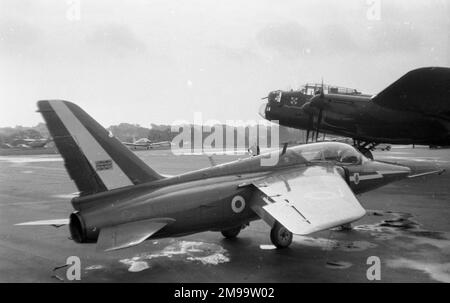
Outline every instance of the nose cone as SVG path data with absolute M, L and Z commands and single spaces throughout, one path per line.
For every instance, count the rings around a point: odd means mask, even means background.
M 411 169 L 408 167 L 387 163 L 375 161 L 373 161 L 373 165 L 375 165 L 377 173 L 382 176 L 385 184 L 395 181 L 403 179 L 407 177 L 411 174 Z
M 265 119 L 268 119 L 266 113 L 268 105 L 268 104 L 269 103 L 265 102 L 260 106 L 259 111 L 259 115 Z

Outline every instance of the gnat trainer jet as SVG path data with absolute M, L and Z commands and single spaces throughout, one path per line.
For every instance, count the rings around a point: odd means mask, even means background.
M 353 147 L 344 143 L 332 142 L 311 144 L 289 148 L 285 145 L 282 150 L 260 155 L 171 177 L 163 177 L 148 166 L 78 106 L 68 101 L 38 101 L 38 107 L 64 160 L 66 169 L 80 191 L 80 197 L 73 198 L 71 202 L 75 210 L 68 219 L 27 222 L 19 225 L 49 225 L 58 226 L 68 224 L 72 239 L 80 243 L 97 242 L 98 250 L 109 251 L 135 246 L 148 239 L 179 236 L 206 231 L 221 231 L 226 238 L 236 237 L 242 228 L 254 220 L 263 219 L 271 228 L 270 239 L 277 248 L 290 246 L 293 234 L 303 235 L 347 224 L 361 218 L 365 213 L 354 194 L 362 193 L 408 176 L 411 170 L 407 167 L 368 160 Z M 265 165 L 265 160 L 270 158 L 275 159 L 274 165 Z
M 318 132 L 353 138 L 355 147 L 368 157 L 373 158 L 371 152 L 379 143 L 401 144 L 450 145 L 450 68 L 442 67 L 428 67 L 414 70 L 409 72 L 376 95 L 364 95 L 354 89 L 350 89 L 320 85 L 306 85 L 301 91 L 274 91 L 268 94 L 268 102 L 261 107 L 260 114 L 268 120 L 278 120 L 281 125 L 307 130 L 307 142 L 311 132 L 315 132 L 317 142 Z

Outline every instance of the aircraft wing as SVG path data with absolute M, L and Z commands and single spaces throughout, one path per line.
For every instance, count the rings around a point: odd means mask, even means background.
M 417 112 L 445 119 L 450 120 L 450 68 L 440 67 L 428 67 L 414 70 L 409 72 L 372 98 L 372 101 L 381 106 L 396 110 L 410 111 Z
M 150 143 L 150 146 L 170 146 L 171 144 L 171 142 L 169 141 L 162 141 L 158 142 L 154 142 Z
M 338 226 L 355 221 L 365 215 L 365 211 L 335 167 L 310 166 L 276 172 L 263 179 L 252 183 L 260 190 L 251 201 L 251 208 L 267 223 L 271 226 L 277 221 L 294 234 L 304 235 L 318 231 Z
M 132 222 L 122 224 L 103 228 L 100 231 L 97 243 L 97 250 L 108 251 L 116 250 L 126 248 L 140 244 L 152 235 L 167 225 L 174 222 L 176 220 L 169 218 L 158 218 Z

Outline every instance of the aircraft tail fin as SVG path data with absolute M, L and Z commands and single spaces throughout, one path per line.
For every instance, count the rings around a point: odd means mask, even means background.
M 149 167 L 110 133 L 78 106 L 68 101 L 56 100 L 44 100 L 37 103 L 40 112 L 45 120 L 50 133 L 54 140 L 56 146 L 64 159 L 65 166 L 70 176 L 74 181 L 82 196 L 93 194 L 118 188 L 157 180 L 164 178 Z

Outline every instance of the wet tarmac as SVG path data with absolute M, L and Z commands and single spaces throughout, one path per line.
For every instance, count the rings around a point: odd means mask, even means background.
M 366 274 L 371 264 L 367 259 L 372 256 L 378 257 L 381 263 L 381 282 L 450 282 L 450 149 L 431 150 L 427 148 L 394 147 L 391 151 L 375 152 L 375 158 L 408 165 L 417 173 L 444 167 L 448 173 L 403 180 L 357 197 L 368 212 L 364 218 L 353 224 L 353 229 L 349 231 L 336 229 L 317 233 L 307 236 L 295 236 L 292 244 L 288 249 L 278 250 L 270 243 L 269 227 L 261 221 L 252 222 L 235 240 L 225 240 L 218 232 L 206 232 L 178 238 L 150 240 L 139 246 L 111 253 L 97 253 L 93 244 L 79 245 L 70 240 L 67 227 L 19 227 L 13 225 L 21 222 L 45 219 L 66 218 L 72 210 L 69 200 L 77 191 L 67 175 L 61 159 L 56 155 L 0 156 L 0 282 L 46 282 L 67 283 L 65 262 L 69 256 L 79 256 L 82 268 L 81 282 L 369 282 Z M 163 174 L 174 174 L 209 166 L 211 161 L 205 156 L 174 156 L 167 150 L 137 151 L 142 159 Z M 237 156 L 215 156 L 214 160 L 218 163 L 234 160 Z

